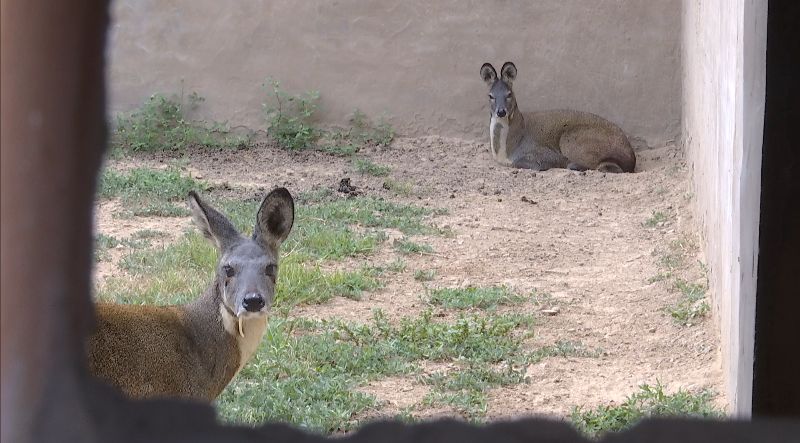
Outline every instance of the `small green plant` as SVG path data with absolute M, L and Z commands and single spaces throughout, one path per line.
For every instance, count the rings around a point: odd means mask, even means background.
M 273 103 L 267 103 L 263 104 L 268 124 L 268 132 L 278 143 L 283 148 L 293 150 L 305 149 L 311 146 L 319 137 L 322 133 L 311 123 L 318 106 L 319 92 L 315 91 L 308 92 L 304 95 L 292 95 L 281 89 L 279 82 L 275 80 L 268 81 Z
M 316 188 L 309 191 L 302 192 L 297 195 L 296 200 L 299 203 L 306 204 L 313 204 L 325 202 L 330 201 L 334 193 L 331 189 L 327 188 Z
M 383 184 L 383 188 L 392 192 L 398 196 L 407 197 L 413 195 L 413 184 L 406 182 L 398 181 L 391 178 L 387 178 Z
M 417 270 L 414 274 L 414 279 L 417 281 L 424 282 L 431 281 L 435 278 L 436 274 L 436 270 Z
M 673 319 L 679 324 L 683 326 L 688 326 L 696 319 L 706 316 L 711 308 L 705 300 L 706 292 L 706 286 L 698 283 L 690 283 L 678 278 L 675 282 L 675 289 L 679 291 L 681 295 L 681 299 L 675 304 L 669 307 L 668 310 Z
M 661 272 L 652 277 L 648 278 L 647 283 L 650 284 L 659 282 L 664 281 L 672 277 L 672 273 L 670 272 Z
M 388 166 L 380 165 L 375 163 L 368 159 L 354 159 L 353 164 L 357 172 L 377 177 L 383 177 L 388 175 L 391 170 Z
M 136 168 L 122 174 L 112 170 L 105 170 L 99 180 L 99 198 L 120 198 L 124 211 L 135 216 L 183 216 L 188 215 L 188 210 L 184 207 L 183 203 L 190 190 L 205 190 L 209 188 L 205 182 L 196 180 L 182 174 L 180 170 L 173 168 L 158 170 L 146 168 Z M 180 201 L 180 205 L 175 204 Z
M 95 262 L 103 261 L 108 259 L 108 250 L 112 249 L 118 246 L 120 242 L 117 238 L 100 233 L 95 238 L 95 243 L 94 254 Z
M 393 243 L 396 250 L 402 254 L 410 255 L 413 254 L 431 254 L 434 252 L 432 246 L 425 244 L 421 244 L 413 242 L 404 237 L 405 238 L 395 239 Z
M 330 131 L 324 134 L 324 139 L 318 148 L 321 151 L 339 156 L 349 156 L 358 152 L 365 146 L 371 145 L 380 146 L 388 146 L 394 138 L 394 131 L 388 123 L 382 120 L 376 125 L 373 125 L 364 113 L 356 109 L 350 119 L 350 124 L 349 128 Z
M 361 144 L 374 144 L 380 146 L 387 146 L 393 141 L 395 134 L 393 129 L 385 120 L 381 119 L 377 125 L 373 125 L 369 120 L 365 113 L 356 108 L 350 119 L 351 128 L 349 134 L 349 138 Z
M 608 432 L 617 432 L 628 428 L 645 418 L 655 416 L 689 416 L 703 418 L 720 418 L 724 415 L 720 410 L 716 409 L 711 402 L 713 395 L 710 391 L 704 391 L 697 393 L 692 393 L 680 390 L 673 394 L 666 394 L 661 384 L 657 383 L 654 387 L 646 384 L 640 386 L 640 391 L 631 395 L 619 406 L 601 406 L 593 410 L 585 410 L 581 407 L 574 407 L 571 414 L 571 421 L 576 428 L 590 437 L 597 438 Z
M 668 216 L 664 212 L 658 211 L 653 211 L 651 216 L 643 223 L 643 226 L 650 228 L 659 226 L 663 226 L 668 220 Z
M 396 273 L 401 273 L 405 271 L 407 267 L 407 265 L 404 260 L 398 258 L 390 262 L 383 265 L 374 266 L 373 269 L 377 274 L 382 275 L 387 272 Z
M 183 150 L 191 146 L 226 147 L 241 147 L 247 144 L 249 137 L 233 135 L 225 124 L 215 122 L 210 124 L 203 121 L 189 120 L 186 115 L 188 111 L 196 109 L 205 99 L 193 92 L 185 100 L 183 95 L 170 97 L 160 94 L 154 94 L 137 110 L 131 113 L 118 115 L 112 138 L 113 148 L 125 151 L 142 151 Z
M 353 143 L 349 142 L 342 142 L 340 143 L 327 143 L 319 146 L 318 150 L 335 156 L 342 157 L 347 157 L 351 156 L 355 154 L 360 150 L 359 146 Z
M 465 288 L 450 288 L 434 289 L 430 291 L 429 301 L 431 304 L 441 306 L 445 308 L 466 309 L 472 308 L 481 309 L 495 308 L 500 305 L 518 304 L 526 301 L 526 298 L 518 295 L 505 286 L 475 287 L 470 286 Z

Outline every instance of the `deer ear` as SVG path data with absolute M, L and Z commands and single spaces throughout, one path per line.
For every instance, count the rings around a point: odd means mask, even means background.
M 226 216 L 217 211 L 201 199 L 197 193 L 190 191 L 187 201 L 192 213 L 193 221 L 207 239 L 213 242 L 219 251 L 224 251 L 241 238 L 240 234 Z
M 495 68 L 489 63 L 484 63 L 481 68 L 480 73 L 483 80 L 487 85 L 492 86 L 497 79 L 497 74 Z
M 501 79 L 510 85 L 515 79 L 517 75 L 517 69 L 512 62 L 505 62 L 501 69 Z
M 288 236 L 293 226 L 294 216 L 294 202 L 292 196 L 286 188 L 276 188 L 269 193 L 263 201 L 257 215 L 256 224 L 254 230 L 253 238 L 272 250 L 277 251 L 280 246 Z

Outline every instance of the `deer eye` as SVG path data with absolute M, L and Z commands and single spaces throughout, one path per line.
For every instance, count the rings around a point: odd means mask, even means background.
M 490 94 L 489 93 L 489 97 L 492 101 L 493 100 L 495 99 L 494 95 Z
M 235 275 L 235 271 L 234 268 L 229 265 L 225 265 L 224 267 L 223 265 L 223 270 L 225 273 L 226 277 L 231 278 Z
M 266 266 L 265 270 L 265 274 L 269 277 L 274 281 L 275 281 L 277 274 L 277 266 L 274 264 L 270 264 Z
M 510 98 L 512 95 L 511 91 L 510 93 L 509 91 L 506 95 L 506 98 Z

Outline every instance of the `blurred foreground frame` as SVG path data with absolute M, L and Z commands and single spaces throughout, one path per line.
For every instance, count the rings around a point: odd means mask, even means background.
M 2 0 L 2 298 L 2 441 L 10 443 L 45 442 L 308 442 L 332 440 L 282 425 L 266 425 L 256 428 L 220 426 L 212 407 L 178 400 L 130 401 L 89 377 L 84 366 L 84 338 L 94 321 L 90 290 L 93 199 L 97 176 L 106 146 L 104 52 L 109 15 L 107 1 L 50 2 L 43 0 Z M 588 442 L 566 423 L 540 419 L 525 420 L 476 426 L 450 420 L 411 425 L 390 422 L 367 425 L 355 434 L 335 440 L 345 442 Z M 701 442 L 713 441 L 742 442 L 800 441 L 796 421 L 716 422 L 673 419 L 645 421 L 629 431 L 604 437 L 605 442 Z

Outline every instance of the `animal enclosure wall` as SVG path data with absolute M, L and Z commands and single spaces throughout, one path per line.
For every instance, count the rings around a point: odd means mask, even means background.
M 765 85 L 767 0 L 712 0 L 688 1 L 684 3 L 684 54 L 683 125 L 685 150 L 692 167 L 696 211 L 701 221 L 714 306 L 721 328 L 723 362 L 729 399 L 736 414 L 746 416 L 750 415 L 752 399 L 753 351 L 759 210 L 761 158 Z
M 519 69 L 516 90 L 521 109 L 576 108 L 598 113 L 617 123 L 632 136 L 645 139 L 652 146 L 677 138 L 680 127 L 680 0 L 649 2 L 637 0 L 549 0 L 529 2 L 455 0 L 436 2 L 415 0 L 368 2 L 356 0 L 272 1 L 254 0 L 231 2 L 204 0 L 133 1 L 114 1 L 109 56 L 110 111 L 131 110 L 154 92 L 179 93 L 183 79 L 186 92 L 195 91 L 207 98 L 202 110 L 205 117 L 263 129 L 262 107 L 267 93 L 261 86 L 268 76 L 280 81 L 283 87 L 294 92 L 317 90 L 321 93 L 320 119 L 325 123 L 342 124 L 356 107 L 372 116 L 384 115 L 401 134 L 418 135 L 438 134 L 468 138 L 486 137 L 487 104 L 485 87 L 478 75 L 480 65 L 487 60 L 498 66 L 511 59 Z

